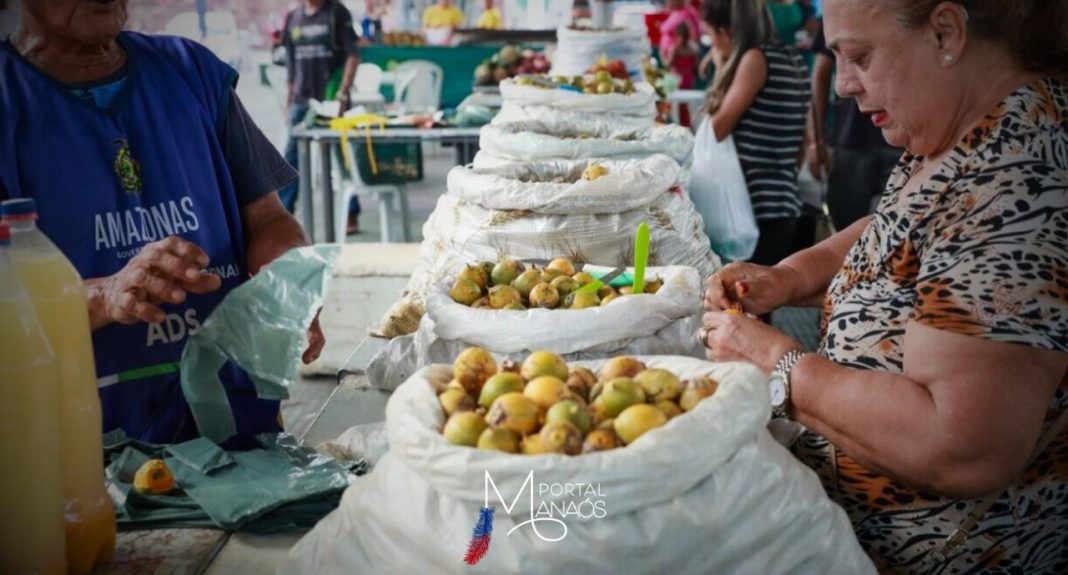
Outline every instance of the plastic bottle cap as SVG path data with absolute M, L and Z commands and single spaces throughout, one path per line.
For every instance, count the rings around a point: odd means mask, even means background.
M 21 198 L 19 199 L 13 199 L 0 202 L 0 217 L 6 221 L 12 221 L 37 220 L 37 213 L 35 200 L 31 198 Z
M 10 231 L 7 225 L 3 224 L 0 224 L 0 246 L 6 246 L 10 245 Z

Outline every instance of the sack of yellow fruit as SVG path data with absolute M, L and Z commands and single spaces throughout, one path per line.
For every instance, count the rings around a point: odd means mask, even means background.
M 452 444 L 443 433 L 447 419 L 436 390 L 448 389 L 457 373 L 451 364 L 425 367 L 396 390 L 385 411 L 390 450 L 370 473 L 349 486 L 340 508 L 323 520 L 293 548 L 281 573 L 508 573 L 541 574 L 580 573 L 750 573 L 773 574 L 876 573 L 854 536 L 846 514 L 827 497 L 815 475 L 775 442 L 765 428 L 771 413 L 766 375 L 747 363 L 715 364 L 691 358 L 646 356 L 643 367 L 668 370 L 680 379 L 711 378 L 719 383 L 713 394 L 622 447 L 570 456 L 558 453 L 531 455 Z M 528 413 L 507 414 L 521 430 L 531 429 Z M 505 425 L 491 407 L 486 425 Z M 605 362 L 573 362 L 597 372 Z M 479 370 L 489 386 L 490 364 Z M 476 388 L 467 377 L 458 386 Z M 508 368 L 492 364 L 492 374 Z
M 492 124 L 516 121 L 561 119 L 578 121 L 591 120 L 610 122 L 620 126 L 637 127 L 651 127 L 654 123 L 656 112 L 655 104 L 657 96 L 653 87 L 643 82 L 634 84 L 632 93 L 585 94 L 582 90 L 558 88 L 548 89 L 535 85 L 523 85 L 515 79 L 505 79 L 498 84 L 503 101 L 501 109 L 494 118 Z M 585 82 L 593 82 L 593 76 L 587 76 Z

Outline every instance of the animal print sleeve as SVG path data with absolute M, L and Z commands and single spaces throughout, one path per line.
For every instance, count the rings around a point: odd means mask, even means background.
M 937 329 L 1053 350 L 1068 351 L 1068 170 L 1036 155 L 1026 154 L 1011 158 L 999 157 L 992 167 L 974 171 L 951 187 L 943 198 L 944 208 L 930 221 L 916 285 L 917 299 L 912 318 Z

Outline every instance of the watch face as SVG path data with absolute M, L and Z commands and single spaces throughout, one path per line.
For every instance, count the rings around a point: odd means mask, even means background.
M 771 406 L 778 407 L 784 405 L 786 401 L 786 382 L 779 374 L 773 374 L 770 379 L 770 384 Z

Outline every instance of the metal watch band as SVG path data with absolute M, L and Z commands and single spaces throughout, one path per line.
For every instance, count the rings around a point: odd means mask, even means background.
M 790 376 L 793 368 L 803 356 L 807 354 L 804 350 L 798 349 L 794 349 L 784 354 L 776 364 L 773 372 L 779 375 L 783 381 L 785 388 L 784 404 L 777 407 L 773 406 L 773 414 L 778 417 L 788 417 L 786 405 L 788 405 L 791 394 L 791 383 Z

